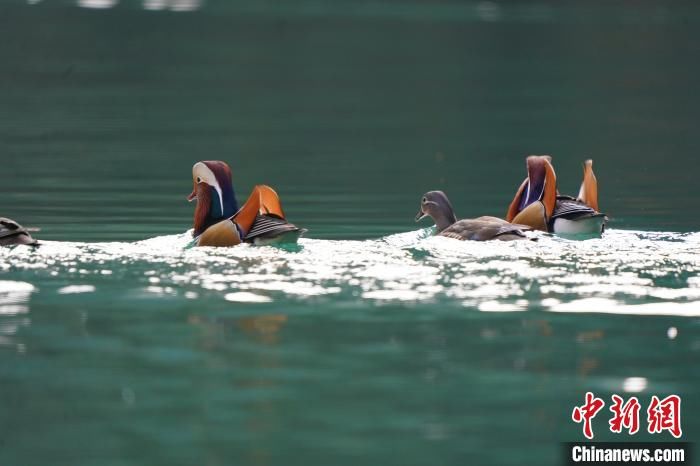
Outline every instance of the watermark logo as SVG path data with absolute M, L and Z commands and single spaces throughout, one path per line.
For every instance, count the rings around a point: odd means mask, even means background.
M 609 422 L 611 432 L 617 433 L 621 433 L 623 428 L 628 430 L 629 435 L 633 435 L 639 431 L 639 413 L 641 406 L 637 398 L 632 396 L 627 402 L 623 404 L 623 398 L 617 395 L 612 395 L 612 399 L 614 403 L 610 408 L 613 415 Z
M 670 395 L 660 400 L 655 394 L 651 399 L 647 409 L 647 430 L 651 435 L 667 431 L 676 438 L 680 438 L 682 434 L 681 423 L 681 398 L 677 395 Z M 622 433 L 624 428 L 630 436 L 639 432 L 641 405 L 637 397 L 632 397 L 625 401 L 620 395 L 614 394 L 610 397 L 613 402 L 609 409 L 612 413 L 612 417 L 608 422 L 611 433 Z M 571 417 L 574 422 L 583 424 L 582 428 L 584 436 L 591 441 L 594 437 L 592 422 L 595 417 L 605 406 L 605 400 L 596 397 L 592 392 L 586 392 L 584 405 L 574 407 Z
M 587 392 L 585 398 L 585 404 L 581 406 L 576 406 L 572 413 L 572 420 L 577 423 L 583 422 L 583 432 L 587 439 L 593 439 L 594 436 L 592 428 L 592 420 L 603 407 L 604 407 L 605 403 L 602 399 L 596 398 L 592 392 Z
M 661 400 L 656 396 L 652 396 L 651 402 L 647 410 L 648 418 L 648 433 L 660 433 L 667 429 L 675 438 L 680 438 L 682 435 L 680 420 L 680 412 L 681 400 L 679 396 L 675 395 L 671 395 Z

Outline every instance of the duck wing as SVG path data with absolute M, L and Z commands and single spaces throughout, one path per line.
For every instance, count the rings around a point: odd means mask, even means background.
M 302 229 L 273 214 L 258 214 L 255 218 L 252 226 L 245 236 L 243 241 L 250 242 L 257 242 L 283 236 L 294 237 L 293 243 L 304 231 Z
M 597 211 L 583 202 L 569 196 L 561 196 L 557 196 L 557 201 L 551 219 L 563 218 L 569 220 L 574 220 L 591 217 L 605 216 L 606 215 Z
M 294 242 L 306 231 L 286 221 L 278 194 L 271 187 L 264 185 L 257 185 L 244 205 L 232 218 L 233 222 L 239 227 L 243 241 L 257 243 L 255 244 L 274 242 Z
M 439 233 L 439 235 L 462 240 L 485 241 L 497 239 L 502 240 L 526 239 L 524 232 L 533 228 L 523 225 L 513 224 L 501 219 L 494 217 L 484 216 L 473 219 L 467 219 L 459 220 L 449 227 Z

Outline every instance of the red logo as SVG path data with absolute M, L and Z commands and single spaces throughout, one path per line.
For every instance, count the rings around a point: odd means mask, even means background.
M 675 395 L 671 395 L 660 401 L 657 396 L 652 396 L 651 402 L 647 410 L 648 420 L 648 429 L 649 433 L 660 433 L 666 429 L 676 438 L 681 438 L 682 432 L 680 422 L 680 408 L 681 400 L 679 396 Z
M 614 403 L 610 408 L 614 415 L 612 419 L 609 422 L 611 432 L 620 433 L 623 427 L 627 429 L 630 435 L 634 435 L 639 429 L 639 412 L 641 407 L 637 398 L 632 396 L 623 406 L 623 399 L 617 395 L 612 395 L 612 399 Z
M 647 431 L 651 434 L 661 433 L 667 431 L 676 438 L 682 437 L 680 408 L 681 398 L 677 395 L 670 395 L 662 400 L 653 395 L 647 409 Z M 609 409 L 613 415 L 608 423 L 611 433 L 622 433 L 625 428 L 629 435 L 634 435 L 640 430 L 639 415 L 642 406 L 636 396 L 626 400 L 614 393 L 611 397 L 613 403 Z M 593 439 L 592 420 L 605 405 L 604 401 L 596 396 L 591 392 L 586 392 L 585 403 L 580 406 L 575 406 L 572 413 L 572 420 L 577 423 L 583 423 L 583 433 L 586 438 Z
M 592 392 L 586 392 L 586 403 L 582 406 L 576 406 L 572 413 L 572 420 L 577 423 L 581 423 L 583 420 L 583 433 L 588 439 L 592 439 L 594 435 L 592 430 L 591 421 L 604 406 L 605 404 L 603 400 L 595 397 Z

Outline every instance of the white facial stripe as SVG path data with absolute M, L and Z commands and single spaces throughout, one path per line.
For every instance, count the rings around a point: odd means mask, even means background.
M 223 218 L 224 212 L 223 202 L 222 193 L 220 188 L 217 183 L 214 187 L 216 190 L 219 196 L 220 201 L 221 215 Z
M 539 199 L 542 199 L 544 195 L 547 185 L 548 181 L 546 177 L 545 176 L 545 181 L 543 184 L 542 190 L 539 196 Z
M 529 199 L 530 185 L 530 181 L 528 177 L 528 179 L 527 186 L 524 194 L 524 198 L 525 200 Z

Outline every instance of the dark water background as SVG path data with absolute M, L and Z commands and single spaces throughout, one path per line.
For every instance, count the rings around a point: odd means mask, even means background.
M 0 214 L 41 229 L 40 239 L 67 242 L 131 241 L 184 232 L 191 225 L 191 165 L 198 160 L 221 159 L 231 164 L 240 198 L 258 183 L 272 184 L 280 192 L 289 218 L 316 239 L 357 240 L 417 230 L 413 220 L 422 192 L 445 189 L 460 216 L 502 215 L 524 175 L 526 154 L 553 154 L 562 192 L 577 193 L 583 159 L 593 157 L 600 186 L 601 208 L 610 214 L 612 229 L 694 233 L 699 230 L 697 192 L 700 107 L 700 5 L 690 2 L 211 1 L 177 0 L 68 2 L 3 0 L 0 6 Z M 469 296 L 375 302 L 363 293 L 384 292 L 392 277 L 355 290 L 353 261 L 329 270 L 339 295 L 300 297 L 282 286 L 267 304 L 227 298 L 212 274 L 251 276 L 294 286 L 295 267 L 322 266 L 347 246 L 309 242 L 309 262 L 284 255 L 272 273 L 251 251 L 209 260 L 201 256 L 126 260 L 112 249 L 104 260 L 85 244 L 75 254 L 56 245 L 57 257 L 6 254 L 1 257 L 0 318 L 0 465 L 81 464 L 258 464 L 558 464 L 561 442 L 583 438 L 568 416 L 587 389 L 607 398 L 641 376 L 646 381 L 640 399 L 677 392 L 684 397 L 685 440 L 698 436 L 700 327 L 696 310 L 664 316 L 548 313 L 541 280 L 532 274 L 523 285 L 513 269 L 504 274 L 518 284 L 506 302 L 527 312 L 480 312 Z M 564 261 L 527 262 L 535 268 L 565 272 L 556 299 L 599 297 L 600 292 L 568 287 L 603 284 L 624 289 L 630 275 L 652 294 L 623 292 L 611 306 L 655 303 L 659 290 L 685 289 L 681 298 L 663 298 L 692 306 L 700 261 L 695 242 L 672 253 L 651 245 L 652 266 L 623 248 L 614 260 L 586 268 L 586 252 L 565 250 Z M 409 258 L 371 260 L 411 268 L 428 253 L 434 283 L 459 288 L 459 265 L 440 266 L 440 253 L 410 250 Z M 404 285 L 422 294 L 420 273 Z M 498 265 L 482 276 L 500 286 Z M 358 243 L 358 255 L 375 253 L 373 244 Z M 602 274 L 601 282 L 587 283 L 585 273 Z M 308 282 L 326 288 L 330 283 L 312 277 Z M 596 430 L 605 436 L 606 415 Z

